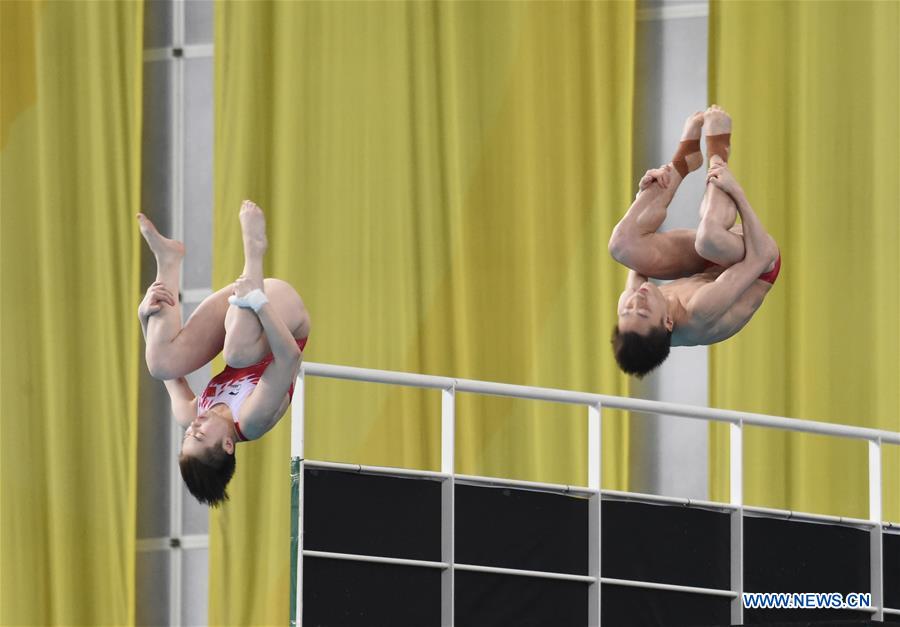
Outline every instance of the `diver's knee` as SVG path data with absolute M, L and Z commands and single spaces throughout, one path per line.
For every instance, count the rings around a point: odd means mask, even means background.
M 707 228 L 702 222 L 696 233 L 694 245 L 695 250 L 699 256 L 710 261 L 717 261 L 721 256 L 723 248 L 723 238 L 728 236 L 722 229 L 711 228 Z
M 249 347 L 239 342 L 229 342 L 227 336 L 223 350 L 223 356 L 227 365 L 233 368 L 245 368 L 258 362 L 262 359 L 257 355 L 258 351 L 253 346 L 251 351 Z
M 163 381 L 176 379 L 187 374 L 179 371 L 178 364 L 162 355 L 157 351 L 149 347 L 145 352 L 145 358 L 148 370 L 151 376 L 155 379 Z
M 638 245 L 639 236 L 633 228 L 629 228 L 620 223 L 613 231 L 608 244 L 608 250 L 613 259 L 624 265 L 628 265 L 627 261 L 633 248 Z

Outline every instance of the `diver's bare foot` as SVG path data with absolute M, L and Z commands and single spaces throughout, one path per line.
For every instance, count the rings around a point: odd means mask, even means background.
M 681 137 L 681 141 L 690 140 L 700 140 L 702 128 L 704 121 L 704 111 L 699 111 L 692 114 L 686 119 Z
M 243 241 L 244 245 L 245 257 L 262 257 L 267 249 L 267 242 L 265 217 L 262 211 L 256 204 L 249 200 L 245 200 L 242 204 L 240 211 L 239 217 L 241 225 Z
M 703 124 L 706 130 L 706 135 L 717 135 L 731 132 L 732 125 L 731 118 L 722 108 L 714 104 L 709 107 L 703 114 Z
M 143 237 L 148 244 L 155 257 L 159 266 L 173 263 L 178 264 L 184 256 L 185 252 L 185 248 L 183 243 L 176 240 L 163 237 L 158 231 L 153 223 L 143 213 L 138 213 L 136 217 L 139 223 L 140 231 Z
M 659 187 L 665 189 L 669 187 L 673 182 L 677 184 L 681 178 L 676 179 L 673 173 L 673 168 L 671 164 L 665 164 L 655 169 L 648 170 L 639 182 L 639 193 L 650 187 L 655 181 Z
M 679 182 L 691 172 L 699 168 L 703 162 L 703 157 L 700 151 L 700 140 L 703 121 L 703 112 L 695 112 L 686 120 L 677 150 L 672 158 L 671 165 L 677 173 Z
M 717 105 L 712 105 L 703 114 L 707 146 L 707 157 L 711 159 L 713 155 L 717 155 L 727 162 L 730 154 L 730 136 L 732 129 L 732 123 L 731 118 L 722 108 Z

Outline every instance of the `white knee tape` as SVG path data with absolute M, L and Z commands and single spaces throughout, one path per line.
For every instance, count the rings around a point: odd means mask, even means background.
M 264 292 L 260 289 L 256 289 L 241 297 L 234 295 L 229 297 L 228 302 L 231 304 L 241 308 L 249 308 L 258 313 L 262 306 L 269 302 Z

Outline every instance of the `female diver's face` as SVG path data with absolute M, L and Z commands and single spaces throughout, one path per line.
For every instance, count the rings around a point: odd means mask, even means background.
M 659 287 L 648 281 L 635 289 L 626 289 L 620 297 L 618 305 L 618 328 L 621 333 L 633 332 L 643 335 L 647 335 L 653 330 L 665 325 L 667 306 L 666 300 Z
M 183 438 L 181 453 L 189 456 L 204 458 L 214 454 L 218 449 L 223 449 L 228 453 L 233 453 L 233 443 L 227 422 L 227 418 L 212 412 L 207 412 L 194 419 L 188 427 Z

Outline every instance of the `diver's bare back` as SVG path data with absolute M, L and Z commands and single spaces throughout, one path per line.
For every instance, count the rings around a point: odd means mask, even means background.
M 706 345 L 726 340 L 743 328 L 761 305 L 772 286 L 768 281 L 758 279 L 746 289 L 732 306 L 715 319 L 690 314 L 690 302 L 699 289 L 713 282 L 724 272 L 725 268 L 714 266 L 705 271 L 686 278 L 678 279 L 659 287 L 667 298 L 676 298 L 688 313 L 687 319 L 677 325 L 672 334 L 672 346 L 683 346 Z

